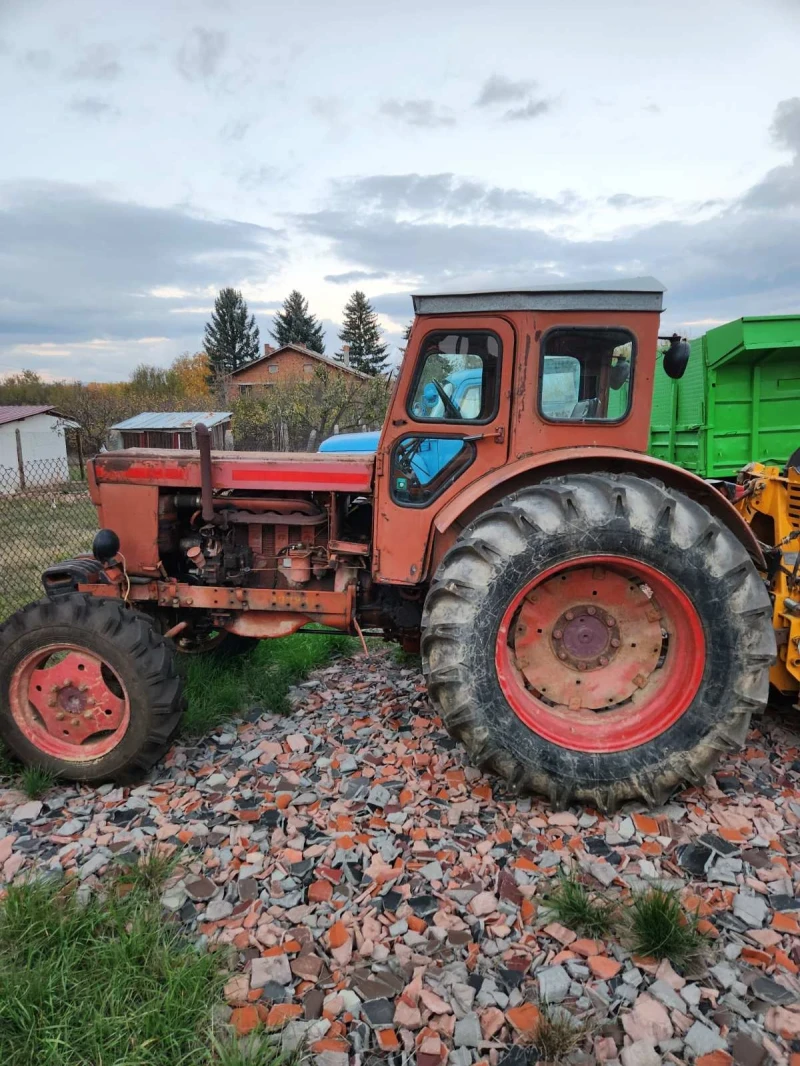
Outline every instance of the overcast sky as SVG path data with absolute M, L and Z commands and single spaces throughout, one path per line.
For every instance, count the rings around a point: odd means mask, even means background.
M 411 291 L 515 286 L 653 273 L 668 286 L 665 324 L 696 335 L 711 324 L 752 313 L 800 312 L 800 0 L 673 0 L 667 5 L 631 0 L 402 0 L 207 1 L 0 0 L 0 374 L 28 366 L 54 378 L 118 380 L 140 361 L 165 365 L 184 350 L 197 350 L 218 288 L 241 287 L 267 341 L 272 312 L 291 288 L 300 288 L 324 322 L 332 351 L 343 304 L 357 285 L 371 298 L 393 343 L 411 317 Z

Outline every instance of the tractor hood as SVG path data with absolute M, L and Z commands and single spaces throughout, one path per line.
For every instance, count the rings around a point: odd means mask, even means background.
M 330 437 L 321 442 L 318 451 L 328 453 L 363 453 L 374 454 L 377 449 L 381 433 L 377 431 L 369 431 L 367 432 L 339 434 Z

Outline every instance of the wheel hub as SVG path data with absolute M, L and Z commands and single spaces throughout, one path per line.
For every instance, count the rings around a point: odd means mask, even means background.
M 511 709 L 531 731 L 561 747 L 583 752 L 617 752 L 637 747 L 666 732 L 688 708 L 701 683 L 705 662 L 705 635 L 695 607 L 673 579 L 642 560 L 612 555 L 580 557 L 558 564 L 532 578 L 510 602 L 499 624 L 495 657 L 498 683 Z
M 607 666 L 617 653 L 620 646 L 619 629 L 613 616 L 593 605 L 579 605 L 564 612 L 557 620 L 551 632 L 551 641 L 553 650 L 560 661 L 581 671 L 596 669 Z
M 646 687 L 662 655 L 662 611 L 650 588 L 624 571 L 596 566 L 577 566 L 536 583 L 523 600 L 512 633 L 514 661 L 530 691 L 550 704 L 559 705 L 570 711 L 608 711 L 631 700 L 642 689 Z
M 12 714 L 24 735 L 44 753 L 66 760 L 84 760 L 104 756 L 122 740 L 130 720 L 130 707 L 127 695 L 117 676 L 103 660 L 78 646 L 59 644 L 39 649 L 24 658 L 15 669 L 10 686 L 10 705 Z

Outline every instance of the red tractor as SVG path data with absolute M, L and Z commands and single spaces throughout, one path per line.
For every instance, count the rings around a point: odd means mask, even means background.
M 351 633 L 378 633 L 420 651 L 432 705 L 475 764 L 501 775 L 514 790 L 542 792 L 560 807 L 575 800 L 608 810 L 633 797 L 657 804 L 685 782 L 702 783 L 719 754 L 742 745 L 752 713 L 765 705 L 775 640 L 760 544 L 726 497 L 694 475 L 646 455 L 663 287 L 651 278 L 636 281 L 476 294 L 416 296 L 413 328 L 375 454 L 211 453 L 207 432 L 198 432 L 198 451 L 126 450 L 96 456 L 88 480 L 101 527 L 92 554 L 52 566 L 43 576 L 46 598 L 19 611 L 0 630 L 0 730 L 8 746 L 24 761 L 46 765 L 63 777 L 94 782 L 135 778 L 164 755 L 178 726 L 184 704 L 173 652 L 246 647 L 255 640 L 288 635 L 313 622 Z M 684 370 L 689 348 L 673 337 L 662 367 L 675 377 Z

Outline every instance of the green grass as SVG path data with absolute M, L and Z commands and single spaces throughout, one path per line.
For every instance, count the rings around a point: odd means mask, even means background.
M 291 686 L 306 677 L 311 670 L 326 663 L 334 655 L 355 651 L 359 645 L 351 638 L 334 632 L 321 634 L 298 633 L 288 637 L 262 641 L 246 655 L 225 657 L 223 652 L 179 657 L 179 665 L 185 679 L 188 708 L 183 718 L 181 729 L 185 736 L 203 735 L 228 718 L 234 717 L 257 705 L 274 713 L 287 713 L 289 709 L 287 696 Z
M 610 932 L 617 915 L 617 906 L 614 902 L 606 900 L 594 893 L 590 893 L 573 873 L 560 876 L 556 889 L 546 898 L 545 908 L 561 923 L 575 932 L 592 938 L 604 936 Z
M 152 897 L 158 894 L 180 859 L 180 853 L 176 851 L 171 854 L 165 854 L 155 844 L 143 854 L 137 853 L 120 856 L 115 871 L 117 884 L 131 886 L 133 890 Z
M 12 887 L 0 911 L 0 1062 L 5 1066 L 242 1066 L 246 1063 L 279 1065 L 281 1056 L 262 1040 L 257 1057 L 251 1054 L 254 1044 L 235 1040 L 211 1017 L 215 1004 L 220 1004 L 224 978 L 219 957 L 199 953 L 183 940 L 176 928 L 163 922 L 157 900 L 136 888 L 121 900 L 112 894 L 102 902 L 95 897 L 85 906 L 52 886 L 40 883 Z
M 587 1034 L 587 1027 L 562 1007 L 540 1004 L 540 1015 L 533 1037 L 532 1042 L 542 1061 L 560 1063 L 583 1042 Z
M 48 769 L 37 765 L 25 766 L 20 776 L 21 788 L 31 799 L 38 799 L 48 791 L 55 784 L 56 778 L 55 774 Z
M 697 931 L 697 916 L 686 912 L 676 889 L 666 890 L 656 886 L 633 897 L 627 915 L 630 943 L 634 954 L 669 960 L 680 967 L 700 958 L 707 943 L 706 939 Z
M 36 487 L 27 492 L 8 496 L 0 495 L 0 621 L 4 619 L 20 607 L 43 596 L 41 574 L 50 565 L 89 550 L 97 528 L 96 512 L 84 483 L 75 483 L 72 491 L 65 491 L 63 486 L 55 485 L 50 488 Z

